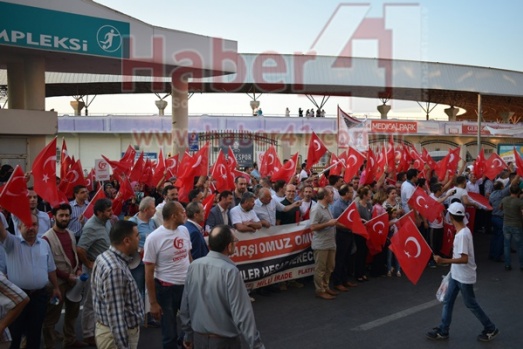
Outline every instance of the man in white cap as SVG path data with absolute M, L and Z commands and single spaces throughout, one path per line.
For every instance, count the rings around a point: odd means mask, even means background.
M 453 254 L 452 258 L 443 258 L 437 255 L 434 256 L 434 261 L 439 264 L 442 263 L 451 264 L 451 275 L 443 303 L 441 324 L 426 334 L 426 337 L 433 340 L 444 340 L 448 339 L 454 304 L 460 290 L 465 304 L 483 325 L 484 329 L 477 339 L 485 342 L 490 341 L 498 335 L 499 331 L 482 309 L 476 300 L 473 288 L 476 281 L 476 267 L 474 255 L 473 240 L 470 229 L 465 224 L 465 208 L 460 202 L 453 202 L 448 209 L 451 221 L 456 229 L 457 233 L 454 240 L 453 247 Z

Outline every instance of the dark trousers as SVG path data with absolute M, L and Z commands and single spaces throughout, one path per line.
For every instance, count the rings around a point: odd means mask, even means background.
M 336 244 L 335 267 L 332 275 L 333 285 L 335 286 L 342 285 L 348 281 L 349 267 L 349 260 L 351 256 L 351 251 L 354 240 L 354 236 L 352 232 L 345 231 L 341 231 L 337 229 L 335 238 L 336 240 Z
M 163 313 L 161 319 L 162 339 L 163 349 L 178 349 L 177 342 L 178 337 L 177 324 L 177 313 L 180 308 L 184 285 L 162 286 L 158 280 L 155 280 L 156 294 L 158 303 L 162 309 Z
M 491 238 L 490 245 L 489 258 L 493 260 L 499 261 L 502 259 L 504 252 L 504 246 L 503 223 L 503 216 L 491 215 L 492 231 L 493 234 Z
M 220 337 L 212 335 L 201 334 L 194 332 L 194 338 L 193 349 L 241 349 L 241 341 L 239 335 L 238 337 L 230 338 Z
M 9 327 L 12 336 L 11 349 L 19 349 L 22 335 L 25 335 L 27 339 L 26 349 L 40 349 L 42 329 L 43 322 L 46 314 L 47 306 L 49 299 L 49 295 L 46 288 L 34 291 L 24 290 L 31 299 L 20 315 Z
M 355 259 L 355 277 L 359 279 L 365 276 L 365 270 L 366 260 L 368 252 L 368 248 L 366 244 L 366 239 L 360 235 L 354 234 L 354 240 L 356 244 L 357 249 Z
M 444 228 L 429 228 L 430 234 L 430 239 L 429 243 L 431 247 L 434 254 L 442 255 L 440 251 L 443 243 L 443 240 Z

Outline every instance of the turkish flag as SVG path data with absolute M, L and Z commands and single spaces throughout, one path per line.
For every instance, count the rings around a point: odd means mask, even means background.
M 44 200 L 49 203 L 53 207 L 67 200 L 63 194 L 59 193 L 56 183 L 56 138 L 54 138 L 38 155 L 35 159 L 32 166 L 33 184 L 35 192 Z
M 60 159 L 60 177 L 61 179 L 65 178 L 70 167 L 72 163 L 71 158 L 69 157 L 66 143 L 65 138 L 62 138 L 62 143 Z
M 350 147 L 348 151 L 348 154 L 346 162 L 346 167 L 344 175 L 344 181 L 348 183 L 359 173 L 359 170 L 363 163 L 365 159 L 364 155 L 355 149 Z
M 415 212 L 412 210 L 408 212 L 410 213 L 405 214 L 399 218 L 397 220 L 395 224 L 398 229 L 402 229 L 401 228 L 405 222 L 406 222 L 410 219 L 414 221 L 415 221 Z
M 485 171 L 486 167 L 485 161 L 486 162 L 484 154 L 484 150 L 485 149 L 481 148 L 477 158 L 476 159 L 473 166 L 473 170 L 474 176 L 478 179 L 482 177 Z
M 395 144 L 392 133 L 389 137 L 389 140 L 388 145 L 385 146 L 386 148 L 387 165 L 388 165 L 390 169 L 395 171 L 396 166 L 395 155 L 395 150 L 394 152 L 395 146 Z
M 106 196 L 102 186 L 100 186 L 100 187 L 94 196 L 89 203 L 84 212 L 83 215 L 86 219 L 90 219 L 93 214 L 93 210 L 95 202 L 101 199 L 107 198 L 106 197 Z
M 173 156 L 166 159 L 165 160 L 166 169 L 168 177 L 169 178 L 176 177 L 178 172 L 178 162 L 179 154 L 177 154 Z
M 319 161 L 324 155 L 328 150 L 324 144 L 315 133 L 313 130 L 309 144 L 307 156 L 306 171 L 309 171 L 312 166 L 319 162 Z
M 90 192 L 95 190 L 97 186 L 95 175 L 95 171 L 93 167 L 86 178 L 86 186 L 89 191 Z
M 374 181 L 377 165 L 377 160 L 375 155 L 373 151 L 369 147 L 367 154 L 367 161 L 365 167 L 365 169 L 362 174 L 360 180 L 360 184 L 363 186 L 369 184 L 370 184 Z
M 319 178 L 318 183 L 319 188 L 322 188 L 328 185 L 328 180 L 326 176 L 322 173 Z
M 409 146 L 411 147 L 408 147 L 409 156 L 411 157 L 412 161 L 412 167 L 416 169 L 421 173 L 424 172 L 424 162 L 421 156 L 413 146 Z
M 208 143 L 203 147 L 192 157 L 188 156 L 184 156 L 180 165 L 180 168 L 182 171 L 176 181 L 175 186 L 179 188 L 179 192 L 178 194 L 180 202 L 188 202 L 188 195 L 190 191 L 194 188 L 194 178 L 201 175 L 201 167 L 205 165 L 205 175 L 206 175 L 208 160 Z M 204 149 L 206 146 L 207 150 Z
M 514 146 L 514 151 L 515 163 L 517 170 L 517 174 L 522 177 L 523 177 L 523 160 L 521 156 L 519 154 L 516 148 Z
M 298 159 L 298 157 L 299 153 L 297 151 L 281 168 L 281 169 L 274 173 L 271 177 L 271 181 L 283 180 L 287 183 L 289 183 L 294 175 L 296 174 L 296 166 Z
M 127 200 L 131 199 L 134 195 L 134 191 L 128 179 L 124 177 L 116 175 L 119 183 L 119 190 L 117 194 L 112 203 L 113 213 L 118 216 L 121 212 L 124 205 Z
M 364 224 L 366 228 L 369 237 L 366 243 L 369 249 L 369 254 L 375 255 L 381 252 L 386 241 L 389 230 L 389 220 L 388 213 L 384 213 L 370 220 Z
M 206 221 L 214 204 L 216 194 L 212 194 L 203 199 L 202 204 L 204 208 L 205 216 L 204 220 Z
M 460 147 L 458 147 L 454 149 L 449 149 L 448 153 L 443 159 L 439 161 L 435 173 L 440 181 L 443 181 L 448 171 L 452 175 L 456 173 L 460 158 L 459 154 L 460 150 Z
M 129 181 L 134 182 L 139 182 L 141 181 L 144 170 L 145 164 L 143 151 L 142 151 L 139 156 L 139 157 L 132 168 L 132 169 L 129 176 Z
M 435 170 L 437 167 L 437 165 L 436 160 L 435 162 L 424 147 L 422 150 L 422 152 L 421 157 L 425 163 L 426 164 L 430 167 L 431 170 Z
M 334 153 L 331 153 L 331 157 L 329 166 L 330 168 L 329 174 L 332 175 L 341 175 L 346 160 L 341 157 L 341 155 L 339 159 Z
M 446 256 L 451 256 L 452 249 L 453 247 L 453 243 L 456 232 L 456 230 L 453 224 L 450 224 L 446 222 L 444 222 L 444 228 L 442 246 L 440 251 L 439 252 L 443 255 Z M 437 254 L 438 251 L 433 251 Z
M 193 155 L 195 162 L 193 163 L 194 173 L 194 177 L 207 176 L 209 172 L 209 142 L 207 142 L 197 153 Z
M 503 170 L 508 169 L 507 165 L 499 155 L 495 153 L 492 153 L 488 159 L 486 160 L 485 165 L 484 175 L 488 178 L 492 180 L 494 180 Z
M 374 179 L 374 180 L 378 181 L 384 173 L 387 166 L 387 158 L 386 149 L 387 148 L 383 147 L 377 151 L 377 160 L 375 168 Z
M 128 147 L 122 158 L 121 158 L 119 162 L 120 164 L 128 169 L 131 169 L 134 163 L 135 158 L 136 154 L 136 150 L 130 145 L 128 145 Z
M 477 212 L 476 208 L 472 206 L 466 206 L 465 209 L 465 215 L 468 221 L 467 226 L 473 234 L 474 231 L 475 225 L 475 216 Z
M 2 190 L 0 193 L 0 206 L 4 208 L 22 221 L 26 227 L 32 227 L 32 219 L 31 210 L 29 205 L 28 192 L 25 175 L 18 164 L 6 184 L 2 186 Z M 56 160 L 56 147 L 55 149 L 55 162 Z M 55 184 L 54 178 L 53 181 Z
M 101 155 L 104 160 L 108 162 L 112 169 L 115 174 L 117 173 L 122 174 L 129 175 L 131 168 L 132 165 L 128 167 L 128 164 L 124 163 L 119 162 L 121 161 L 116 161 L 108 159 L 105 155 Z
M 403 171 L 401 172 L 405 172 L 408 171 L 413 160 L 414 160 L 412 156 L 411 155 L 409 147 L 404 143 L 402 145 L 402 157 L 400 162 L 403 167 L 402 166 Z
M 152 182 L 154 183 L 154 187 L 157 187 L 158 185 L 161 181 L 165 180 L 166 172 L 166 167 L 165 160 L 163 155 L 163 151 L 164 150 L 160 149 L 158 160 L 156 164 L 156 166 L 153 170 L 153 175 Z
M 144 183 L 146 185 L 150 187 L 154 187 L 153 180 L 153 165 L 150 159 L 146 158 L 143 168 L 142 176 L 141 177 L 139 181 L 140 183 Z
M 272 144 L 263 154 L 261 162 L 259 171 L 261 176 L 264 177 L 271 176 L 274 172 L 278 170 L 282 167 L 274 146 Z
M 78 160 L 73 163 L 65 178 L 62 178 L 59 188 L 62 193 L 64 193 L 66 198 L 74 198 L 74 187 L 78 185 L 86 186 L 86 181 L 83 174 L 83 169 L 80 160 Z
M 227 161 L 224 154 L 223 154 L 222 150 L 220 150 L 216 161 L 212 168 L 211 172 L 211 176 L 215 181 L 215 187 L 218 192 L 221 192 L 227 190 L 232 190 L 234 187 L 234 177 L 227 167 Z
M 420 215 L 426 218 L 431 222 L 437 220 L 441 215 L 444 209 L 443 205 L 431 197 L 421 188 L 417 187 L 408 202 L 409 206 L 413 209 L 417 211 Z
M 490 204 L 488 199 L 482 195 L 477 193 L 469 192 L 467 194 L 469 198 L 470 198 L 474 201 L 484 206 L 486 210 L 493 210 L 493 208 Z
M 418 230 L 413 220 L 408 219 L 391 239 L 391 243 L 389 249 L 393 251 L 400 264 L 402 269 L 409 280 L 415 285 L 418 281 L 425 268 L 432 253 L 430 248 Z
M 369 235 L 365 226 L 362 221 L 360 216 L 355 202 L 352 202 L 342 214 L 338 217 L 337 221 L 348 229 L 349 229 L 355 234 L 360 235 L 366 239 L 369 239 Z

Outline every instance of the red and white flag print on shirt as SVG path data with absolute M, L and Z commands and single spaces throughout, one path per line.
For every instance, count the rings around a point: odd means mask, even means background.
M 444 209 L 444 206 L 428 195 L 424 190 L 419 187 L 417 187 L 408 202 L 409 206 L 418 212 L 422 216 L 426 218 L 431 222 L 437 220 L 441 215 Z
M 365 239 L 369 239 L 369 235 L 363 223 L 355 202 L 352 202 L 342 214 L 338 218 L 338 223 L 342 224 L 348 229 L 349 229 L 355 234 L 362 235 Z
M 408 219 L 401 227 L 397 233 L 391 238 L 391 243 L 389 247 L 394 253 L 408 279 L 414 284 L 416 284 L 424 270 L 432 253 L 430 248 L 412 220 Z

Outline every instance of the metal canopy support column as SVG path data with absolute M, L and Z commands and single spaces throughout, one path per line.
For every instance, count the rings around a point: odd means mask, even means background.
M 250 106 L 252 110 L 252 115 L 255 116 L 256 116 L 256 111 L 259 107 L 260 105 L 260 101 L 256 98 L 258 98 L 264 93 L 259 93 L 257 97 L 256 94 L 255 86 L 253 84 L 252 89 L 252 97 L 250 92 L 245 93 L 251 98 L 250 105 Z
M 329 99 L 331 97 L 329 96 L 323 96 L 321 103 L 319 105 L 312 95 L 306 95 L 306 96 L 316 108 L 322 110 L 325 105 Z
M 429 101 L 426 102 L 426 107 L 423 107 L 419 101 L 416 101 L 417 103 L 422 109 L 426 114 L 426 118 L 427 122 L 429 119 L 429 115 L 432 110 L 438 105 L 437 103 L 430 107 L 431 102 Z

